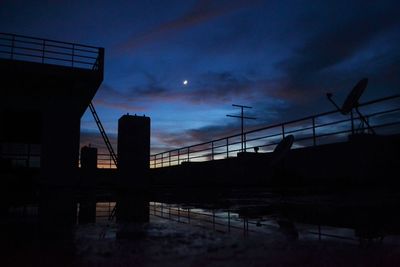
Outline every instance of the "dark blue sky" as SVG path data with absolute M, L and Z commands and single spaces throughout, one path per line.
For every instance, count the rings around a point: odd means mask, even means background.
M 369 85 L 361 101 L 394 94 L 400 92 L 400 1 L 254 1 L 248 0 L 210 1 L 206 0 L 184 1 L 36 1 L 0 0 L 0 31 L 105 47 L 106 51 L 105 79 L 93 101 L 108 133 L 115 139 L 118 118 L 125 113 L 146 114 L 152 118 L 152 145 L 153 151 L 211 140 L 239 130 L 239 120 L 224 116 L 240 111 L 232 107 L 232 103 L 254 106 L 249 114 L 258 118 L 253 124 L 266 125 L 333 109 L 324 96 L 327 91 L 333 92 L 338 102 L 342 101 L 357 81 L 364 77 L 369 77 Z M 100 144 L 96 126 L 88 111 L 82 119 L 82 143 Z M 188 80 L 188 85 L 183 85 L 183 80 Z

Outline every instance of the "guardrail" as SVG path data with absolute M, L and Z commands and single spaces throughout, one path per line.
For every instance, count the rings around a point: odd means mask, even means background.
M 285 232 L 274 218 L 248 218 L 228 209 L 223 211 L 197 209 L 195 208 L 184 208 L 178 205 L 169 204 L 157 202 L 150 202 L 149 214 L 156 217 L 180 223 L 193 225 L 199 227 L 212 230 L 219 233 L 240 234 L 247 237 L 251 235 L 258 236 L 261 234 L 269 236 L 278 232 Z M 308 225 L 307 229 L 301 231 L 302 239 L 307 235 L 315 235 L 319 241 L 332 238 L 357 242 L 362 242 L 354 236 L 354 233 L 348 236 L 335 234 L 329 232 L 328 228 L 320 224 L 316 225 Z M 300 231 L 294 228 L 292 229 L 297 232 L 297 239 Z M 291 234 L 287 230 L 287 234 Z M 292 238 L 296 238 L 294 234 Z
M 6 33 L 0 33 L 0 58 L 12 60 L 26 61 L 46 64 L 50 64 L 70 67 L 75 68 L 80 68 L 104 72 L 104 48 L 97 47 L 73 43 L 53 40 Z
M 365 127 L 359 117 L 354 115 L 352 111 L 349 116 L 344 116 L 338 110 L 335 110 L 299 119 L 272 125 L 244 132 L 244 151 L 257 148 L 261 152 L 267 152 L 272 151 L 273 147 L 285 136 L 289 134 L 295 135 L 295 143 L 293 148 L 318 145 L 328 143 L 338 142 L 347 140 L 347 134 L 368 131 L 368 127 Z M 234 156 L 241 151 L 241 134 L 233 135 L 198 144 L 175 149 L 151 155 L 150 158 L 150 168 L 156 168 L 177 165 L 183 162 L 194 161 L 206 161 L 227 158 Z M 396 128 L 391 132 L 400 133 L 400 115 L 400 95 L 395 95 L 363 103 L 359 105 L 372 127 L 384 131 L 390 128 Z

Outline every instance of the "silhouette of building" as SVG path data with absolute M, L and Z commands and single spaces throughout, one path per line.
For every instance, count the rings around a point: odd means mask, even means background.
M 79 165 L 80 120 L 103 80 L 104 54 L 103 48 L 11 34 L 0 34 L 0 42 L 2 49 L 0 56 L 0 76 L 1 80 L 0 101 L 0 149 L 2 169 L 14 171 L 18 169 L 33 168 L 40 170 L 40 178 L 50 183 L 59 184 L 66 184 L 75 179 Z

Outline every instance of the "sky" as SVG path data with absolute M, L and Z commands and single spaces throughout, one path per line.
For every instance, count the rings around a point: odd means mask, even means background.
M 240 132 L 240 119 L 226 117 L 227 114 L 238 115 L 240 110 L 231 105 L 236 104 L 251 106 L 244 114 L 258 119 L 244 122 L 246 129 L 287 121 L 334 109 L 324 96 L 328 91 L 333 93 L 336 100 L 341 103 L 352 88 L 361 78 L 368 77 L 369 84 L 360 102 L 399 93 L 400 89 L 400 1 L 285 1 L 232 0 L 104 1 L 40 1 L 0 0 L 0 32 L 12 33 L 91 45 L 105 48 L 105 62 L 104 81 L 92 101 L 112 142 L 116 148 L 117 121 L 125 113 L 151 116 L 151 143 L 152 153 L 207 141 Z M 91 144 L 99 148 L 103 147 L 97 127 L 88 110 L 81 119 L 81 144 Z

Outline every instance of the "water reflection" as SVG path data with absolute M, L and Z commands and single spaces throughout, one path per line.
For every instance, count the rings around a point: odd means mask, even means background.
M 97 237 L 101 238 L 115 236 L 115 229 L 126 232 L 128 227 L 136 236 L 143 225 L 159 220 L 174 221 L 178 223 L 176 227 L 180 224 L 186 224 L 221 233 L 237 234 L 249 237 L 260 234 L 277 236 L 289 240 L 327 240 L 334 239 L 357 242 L 363 245 L 371 243 L 384 243 L 388 240 L 400 240 L 400 219 L 395 209 L 382 209 L 381 207 L 347 208 L 340 208 L 326 207 L 322 210 L 318 207 L 294 204 L 257 206 L 237 205 L 229 209 L 225 208 L 205 208 L 201 206 L 172 204 L 157 202 L 147 202 L 145 210 L 146 215 L 141 215 L 144 221 L 129 222 L 118 220 L 117 215 L 119 206 L 116 201 L 101 201 L 85 206 L 80 202 L 76 203 L 76 212 L 70 212 L 71 208 L 67 206 L 68 214 L 59 210 L 64 207 L 57 204 L 56 212 L 50 209 L 54 206 L 47 204 L 44 208 L 37 204 L 9 207 L 7 219 L 3 219 L 3 224 L 14 223 L 14 228 L 20 223 L 26 230 L 29 223 L 34 228 L 33 232 L 37 232 L 51 237 L 60 236 L 65 239 L 67 234 L 71 235 L 75 228 L 85 224 L 102 226 Z M 74 224 L 70 219 L 60 222 L 61 218 L 49 217 L 53 215 L 61 216 L 67 214 L 76 219 Z M 88 220 L 88 213 L 93 214 L 94 220 Z M 132 206 L 127 208 L 132 211 Z

